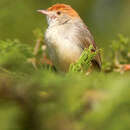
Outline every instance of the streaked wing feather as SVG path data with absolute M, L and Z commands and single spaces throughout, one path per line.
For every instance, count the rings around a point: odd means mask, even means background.
M 80 37 L 82 45 L 80 46 L 84 49 L 85 48 L 88 48 L 90 44 L 92 44 L 94 48 L 92 51 L 96 51 L 97 48 L 93 37 L 89 30 L 88 31 L 88 27 L 84 24 L 82 27 L 84 28 L 81 28 L 81 32 L 79 33 L 82 34 L 77 37 Z M 99 52 L 95 57 L 93 61 L 92 62 L 94 65 L 99 66 L 97 67 L 101 69 L 101 57 Z

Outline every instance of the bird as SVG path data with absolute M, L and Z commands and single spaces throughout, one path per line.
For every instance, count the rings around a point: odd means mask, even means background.
M 37 9 L 38 12 L 43 14 L 46 15 L 48 26 L 48 27 L 45 32 L 45 41 L 47 48 L 49 56 L 52 62 L 57 70 L 63 72 L 68 72 L 70 64 L 75 63 L 76 63 L 81 55 L 85 48 L 89 48 L 90 45 L 94 46 L 93 47 L 93 51 L 95 51 L 97 50 L 97 46 L 96 45 L 93 37 L 87 26 L 85 24 L 82 19 L 76 11 L 69 5 L 65 4 L 60 4 L 58 3 L 53 5 L 47 9 L 43 10 L 44 9 L 38 10 Z M 100 53 L 98 53 L 92 61 L 92 65 L 100 70 L 101 68 L 101 60 Z

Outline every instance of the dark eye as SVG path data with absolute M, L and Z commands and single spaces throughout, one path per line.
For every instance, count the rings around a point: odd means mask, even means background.
M 59 15 L 62 13 L 59 11 L 56 13 Z

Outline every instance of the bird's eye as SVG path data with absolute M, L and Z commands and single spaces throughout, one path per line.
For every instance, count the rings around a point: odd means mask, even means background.
M 59 15 L 62 13 L 59 11 L 56 13 Z

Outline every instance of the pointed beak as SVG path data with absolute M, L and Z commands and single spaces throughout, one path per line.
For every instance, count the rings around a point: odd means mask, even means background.
M 38 12 L 45 15 L 49 15 L 51 13 L 49 11 L 45 10 L 37 10 L 37 12 Z

